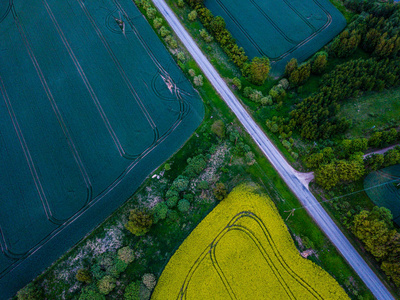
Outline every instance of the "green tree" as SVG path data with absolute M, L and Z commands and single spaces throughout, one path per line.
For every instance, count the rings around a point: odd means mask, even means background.
M 179 175 L 174 181 L 172 184 L 171 189 L 176 189 L 176 190 L 181 192 L 186 190 L 188 187 L 189 183 L 189 179 L 186 177 L 182 175 Z
M 162 18 L 155 18 L 153 21 L 153 26 L 157 29 L 161 27 L 162 25 L 162 20 L 163 22 Z
M 166 203 L 163 200 L 162 202 L 158 202 L 154 207 L 153 209 L 154 223 L 156 223 L 160 220 L 166 219 L 168 211 L 168 207 Z
M 171 208 L 175 207 L 177 203 L 179 200 L 180 199 L 176 196 L 175 196 L 168 198 L 166 201 L 166 205 L 170 208 Z
M 125 300 L 140 300 L 140 285 L 141 285 L 140 281 L 136 281 L 131 283 L 125 288 L 124 297 Z
M 213 190 L 214 195 L 217 199 L 221 201 L 222 200 L 226 197 L 227 193 L 227 191 L 225 185 L 223 183 L 219 182 L 220 183 L 217 183 L 215 188 Z
M 128 246 L 127 246 L 119 249 L 117 253 L 119 259 L 127 264 L 133 262 L 134 258 L 134 253 L 132 249 Z
M 184 175 L 186 175 L 191 178 L 193 178 L 200 174 L 205 168 L 207 164 L 206 160 L 204 155 L 201 154 L 191 158 L 186 159 L 188 164 L 184 171 Z
M 400 287 L 400 261 L 394 262 L 384 261 L 381 266 L 382 269 L 391 280 L 395 283 L 397 287 Z
M 298 62 L 296 58 L 292 58 L 286 65 L 285 70 L 285 76 L 290 77 L 293 71 L 297 70 L 298 66 Z
M 86 283 L 90 283 L 91 281 L 91 274 L 89 270 L 85 269 L 79 269 L 76 274 L 76 276 L 75 276 L 78 281 Z
M 156 15 L 156 11 L 157 12 L 155 8 L 152 7 L 148 7 L 150 8 L 147 8 L 146 13 L 149 19 L 154 19 Z
M 136 209 L 130 211 L 129 220 L 125 225 L 126 229 L 130 231 L 133 234 L 137 236 L 141 236 L 147 233 L 150 229 L 153 223 L 153 216 L 147 212 Z
M 150 291 L 153 290 L 157 283 L 155 275 L 150 273 L 147 273 L 142 276 L 142 282 Z
M 242 86 L 241 80 L 239 78 L 235 77 L 232 79 L 233 86 L 234 84 L 238 90 L 241 90 Z
M 315 171 L 315 180 L 317 184 L 328 190 L 337 185 L 339 181 L 339 177 L 336 171 L 336 167 L 335 164 L 331 163 L 331 164 L 324 165 L 319 168 L 319 169 Z
M 225 126 L 222 120 L 218 120 L 214 122 L 211 127 L 211 131 L 221 139 L 225 137 Z
M 44 298 L 43 293 L 43 289 L 35 284 L 31 283 L 30 283 L 27 285 L 19 291 L 18 290 L 17 296 L 18 300 L 40 300 Z
M 115 288 L 116 284 L 116 279 L 113 277 L 109 275 L 107 275 L 105 276 L 97 282 L 97 286 L 101 294 L 106 295 L 108 294 Z
M 325 71 L 327 64 L 327 54 L 319 54 L 318 56 L 317 54 L 312 64 L 312 73 L 315 74 L 321 74 Z
M 192 22 L 195 21 L 197 17 L 197 13 L 196 10 L 192 10 L 188 15 L 189 22 L 190 21 Z
M 91 287 L 86 287 L 81 290 L 81 293 L 79 297 L 79 300 L 104 300 L 106 299 L 104 295 L 100 294 L 95 290 Z
M 382 259 L 388 255 L 388 243 L 396 233 L 395 229 L 390 231 L 385 221 L 378 218 L 368 211 L 364 210 L 357 214 L 354 218 L 352 226 L 352 231 L 358 239 L 359 238 L 365 245 L 365 249 L 377 258 Z
M 243 69 L 244 76 L 246 76 L 250 82 L 254 83 L 252 84 L 260 85 L 264 84 L 264 83 L 268 76 L 270 69 L 270 62 L 268 58 L 266 57 L 254 57 L 251 63 L 246 63 Z
M 185 199 L 181 199 L 178 204 L 178 210 L 183 213 L 188 211 L 190 208 L 190 203 L 189 201 Z
M 183 8 L 184 6 L 184 1 L 182 0 L 178 0 L 177 3 L 178 7 Z
M 384 167 L 390 166 L 393 165 L 400 163 L 400 150 L 399 152 L 396 148 L 388 151 L 384 154 Z

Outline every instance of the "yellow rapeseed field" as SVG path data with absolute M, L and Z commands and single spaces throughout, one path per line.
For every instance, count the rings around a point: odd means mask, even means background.
M 254 192 L 255 188 L 247 185 L 243 185 L 234 189 L 195 229 L 179 248 L 170 260 L 163 272 L 152 296 L 152 300 L 185 299 L 189 300 L 220 299 L 249 299 L 253 300 L 264 299 L 349 299 L 346 293 L 330 275 L 314 263 L 301 257 L 285 225 L 273 203 L 268 197 L 259 195 Z

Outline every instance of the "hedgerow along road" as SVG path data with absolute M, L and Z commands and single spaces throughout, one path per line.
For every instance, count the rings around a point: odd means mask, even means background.
M 395 299 L 343 234 L 314 196 L 308 189 L 299 179 L 295 170 L 291 167 L 240 103 L 224 81 L 199 48 L 173 12 L 168 6 L 164 0 L 153 0 L 153 2 L 168 22 L 179 38 L 184 44 L 206 76 L 226 103 L 235 114 L 244 127 L 289 187 L 300 201 L 302 205 L 339 251 L 356 272 L 377 299 Z

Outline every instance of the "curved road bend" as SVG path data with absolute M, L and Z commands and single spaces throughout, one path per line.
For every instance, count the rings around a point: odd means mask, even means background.
M 177 35 L 184 44 L 204 73 L 227 104 L 236 115 L 242 124 L 272 164 L 289 187 L 299 199 L 301 203 L 319 226 L 361 278 L 377 299 L 395 299 L 350 243 L 305 185 L 298 178 L 295 171 L 286 161 L 243 107 L 235 96 L 223 80 L 198 47 L 192 38 L 184 28 L 176 16 L 168 6 L 164 0 L 153 0 L 154 4 L 163 15 Z

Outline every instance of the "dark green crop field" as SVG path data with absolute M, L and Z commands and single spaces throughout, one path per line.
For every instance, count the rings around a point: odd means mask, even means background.
M 367 194 L 370 198 L 377 206 L 382 207 L 382 206 L 388 208 L 392 212 L 393 216 L 393 220 L 396 224 L 400 226 L 400 165 L 394 165 L 371 173 L 366 177 L 364 181 L 364 185 Z
M 8 0 L 0 3 L 0 158 L 1 162 L 0 183 L 0 298 L 4 299 L 37 275 L 123 203 L 139 186 L 146 176 L 170 156 L 189 138 L 204 116 L 204 108 L 200 98 L 175 63 L 152 29 L 131 0 L 40 0 L 36 1 Z
M 338 10 L 327 0 L 205 0 L 205 4 L 215 16 L 222 16 L 226 23 L 227 28 L 238 42 L 239 46 L 243 47 L 249 58 L 265 56 L 271 59 L 272 75 L 281 75 L 287 62 L 294 57 L 300 62 L 305 60 L 334 38 L 346 25 L 346 20 Z

